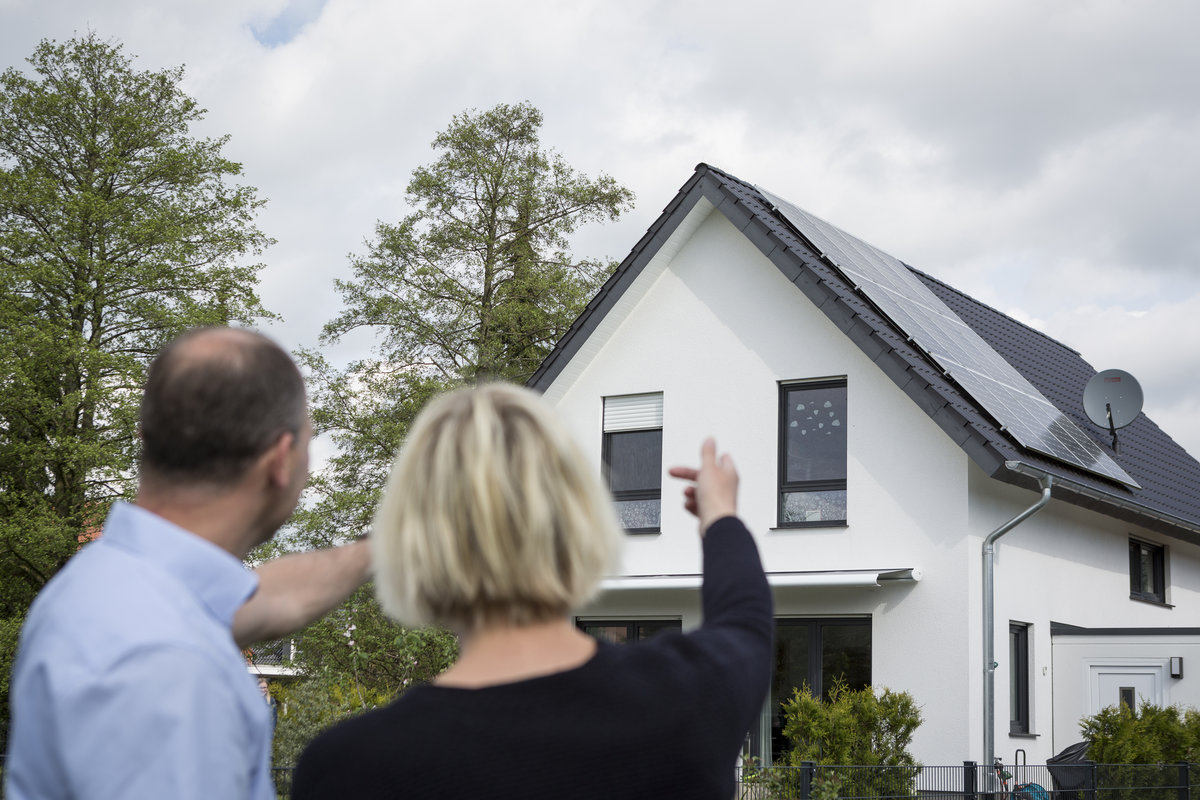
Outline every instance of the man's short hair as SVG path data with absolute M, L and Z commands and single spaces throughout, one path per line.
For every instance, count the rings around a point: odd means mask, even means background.
M 299 435 L 307 415 L 305 388 L 301 374 L 289 354 L 265 336 L 248 330 L 225 328 L 203 328 L 187 332 L 164 347 L 150 366 L 140 411 L 142 469 L 170 482 L 187 481 L 228 484 L 241 479 L 250 465 L 285 433 Z
M 601 482 L 597 466 L 584 458 L 569 433 L 539 396 L 527 389 L 501 383 L 457 391 L 433 400 L 421 413 L 398 456 L 377 509 L 371 532 L 377 594 L 386 613 L 408 626 L 435 623 L 466 631 L 487 624 L 525 624 L 561 618 L 593 597 L 605 572 L 614 565 L 621 537 L 610 495 Z

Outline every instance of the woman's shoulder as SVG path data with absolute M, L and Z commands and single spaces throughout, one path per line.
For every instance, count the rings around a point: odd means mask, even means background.
M 414 687 L 388 705 L 367 711 L 326 728 L 311 741 L 300 758 L 300 765 L 307 760 L 327 757 L 338 758 L 344 753 L 351 752 L 359 756 L 387 740 L 393 747 L 398 738 L 403 738 L 406 732 L 415 730 L 407 722 L 413 715 L 421 713 L 421 709 L 426 706 L 425 697 L 429 688 L 423 685 Z M 403 715 L 407 724 L 396 724 L 397 719 Z

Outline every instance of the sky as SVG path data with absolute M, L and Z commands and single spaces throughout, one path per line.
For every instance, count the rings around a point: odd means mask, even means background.
M 528 100 L 545 113 L 542 141 L 587 175 L 608 174 L 637 193 L 636 209 L 617 222 L 582 230 L 574 242 L 577 255 L 621 260 L 702 161 L 759 185 L 1079 351 L 1096 369 L 1123 368 L 1140 380 L 1147 414 L 1195 456 L 1200 457 L 1200 52 L 1200 3 L 1187 0 L 1029 2 L 1025 0 L 780 0 L 603 0 L 421 3 L 390 0 L 0 0 L 0 68 L 22 68 L 39 41 L 88 33 L 122 43 L 140 70 L 185 66 L 183 89 L 209 111 L 194 134 L 230 137 L 224 153 L 244 165 L 245 181 L 269 201 L 257 221 L 278 242 L 265 252 L 259 292 L 266 306 L 284 319 L 265 328 L 288 348 L 316 346 L 321 328 L 341 307 L 332 281 L 351 277 L 348 255 L 361 252 L 377 221 L 395 222 L 408 212 L 404 190 L 413 169 L 435 159 L 430 140 L 459 112 Z M 347 340 L 330 352 L 336 359 L 370 344 Z

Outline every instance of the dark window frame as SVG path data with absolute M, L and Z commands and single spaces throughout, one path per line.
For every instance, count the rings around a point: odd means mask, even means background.
M 1015 696 L 1010 697 L 1010 734 L 1030 734 L 1030 684 L 1029 637 L 1030 625 L 1023 623 L 1009 622 L 1010 644 L 1010 667 L 1011 675 L 1010 692 L 1015 691 Z
M 602 464 L 604 480 L 609 489 L 614 501 L 658 500 L 660 504 L 660 525 L 654 526 L 627 528 L 622 529 L 628 533 L 661 533 L 661 480 L 662 466 L 661 441 L 662 427 L 652 428 L 612 431 L 604 431 L 602 441 Z M 613 490 L 612 485 L 610 471 L 611 445 L 612 437 L 617 436 L 655 432 L 660 433 L 659 450 L 659 478 L 660 484 L 657 489 L 625 490 Z
M 803 481 L 787 481 L 787 436 L 789 405 L 788 393 L 800 389 L 824 389 L 837 388 L 848 389 L 847 378 L 830 378 L 816 380 L 783 382 L 779 383 L 778 420 L 778 458 L 777 528 L 813 528 L 844 527 L 848 524 L 845 518 L 839 520 L 825 519 L 819 520 L 785 521 L 784 509 L 787 495 L 796 492 L 847 491 L 847 478 Z M 847 427 L 846 434 L 848 447 L 849 432 Z
M 1167 555 L 1165 546 L 1154 542 L 1130 538 L 1129 543 L 1130 577 L 1130 598 L 1166 606 L 1166 563 Z M 1144 547 L 1150 559 L 1151 580 L 1155 585 L 1148 588 L 1143 585 L 1143 551 Z
M 778 617 L 774 618 L 776 648 L 782 639 L 778 632 L 781 627 L 807 628 L 809 645 L 807 669 L 809 688 L 823 697 L 825 690 L 824 660 L 826 653 L 825 628 L 863 627 L 869 631 L 870 671 L 873 677 L 873 659 L 875 651 L 875 626 L 873 616 L 823 616 L 819 617 Z M 773 723 L 778 707 L 785 698 L 775 698 L 775 679 L 774 675 L 776 664 L 773 668 L 773 676 L 765 701 L 764 712 Z M 775 742 L 771 742 L 771 753 L 764 753 L 764 742 L 756 741 L 757 737 L 752 730 L 752 748 L 756 755 L 774 760 L 782 756 L 782 752 L 774 752 Z M 768 733 L 773 740 L 775 736 L 773 725 L 768 725 Z M 850 685 L 852 689 L 862 688 L 857 685 Z M 866 685 L 872 685 L 869 678 Z M 772 658 L 777 658 L 777 652 Z
M 612 618 L 597 619 L 593 618 L 576 618 L 575 622 L 577 629 L 588 634 L 587 626 L 602 627 L 610 627 L 627 626 L 627 643 L 635 643 L 646 640 L 656 634 L 642 638 L 639 630 L 646 625 L 659 626 L 665 630 L 682 631 L 682 620 L 678 618 L 664 617 L 662 618 L 630 619 Z

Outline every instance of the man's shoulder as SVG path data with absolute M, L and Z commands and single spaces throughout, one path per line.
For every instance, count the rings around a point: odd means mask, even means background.
M 167 582 L 154 566 L 116 548 L 97 542 L 78 554 L 48 583 L 31 607 L 22 636 L 22 649 L 54 651 L 61 657 L 78 658 L 100 668 L 97 661 L 119 656 L 120 651 L 156 646 L 186 647 L 199 641 L 189 611 L 191 602 Z

